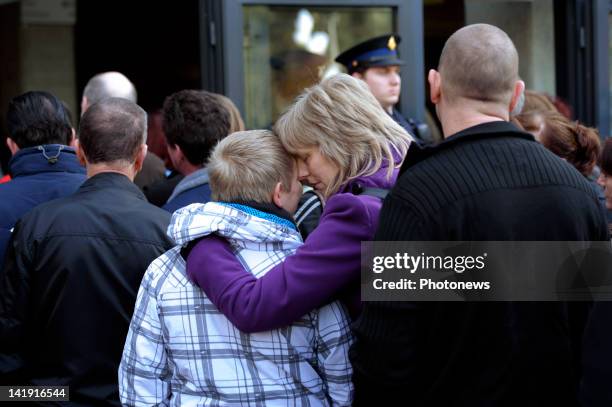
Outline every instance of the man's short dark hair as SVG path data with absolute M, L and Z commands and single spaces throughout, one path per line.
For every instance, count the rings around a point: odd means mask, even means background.
M 133 163 L 141 145 L 145 143 L 147 124 L 147 117 L 145 111 L 136 104 L 128 100 L 120 98 L 107 98 L 91 106 L 83 115 L 81 119 L 78 133 L 79 143 L 89 163 L 109 163 L 119 161 L 123 161 L 127 163 Z
M 214 146 L 229 133 L 230 125 L 230 119 L 229 114 L 223 105 L 212 93 L 198 90 L 182 90 L 167 97 L 163 106 L 163 127 L 169 146 L 178 145 L 189 162 L 194 165 L 202 165 L 207 161 Z
M 72 135 L 72 130 L 68 114 L 62 102 L 56 97 L 48 92 L 38 91 L 30 91 L 16 97 L 9 102 L 7 114 L 7 125 L 10 138 L 15 142 L 20 149 L 39 145 L 52 144 L 61 144 L 66 145 L 70 142 Z

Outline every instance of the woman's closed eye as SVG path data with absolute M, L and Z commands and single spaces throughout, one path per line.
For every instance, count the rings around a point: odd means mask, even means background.
M 298 160 L 304 163 L 307 163 L 310 158 L 310 154 L 306 153 L 307 154 L 298 154 L 297 157 Z

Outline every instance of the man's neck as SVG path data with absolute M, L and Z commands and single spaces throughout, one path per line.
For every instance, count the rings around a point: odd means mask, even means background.
M 461 131 L 474 126 L 485 123 L 496 121 L 503 121 L 503 119 L 493 116 L 484 115 L 472 116 L 464 117 L 442 121 L 442 126 L 443 130 L 444 138 L 447 138 Z
M 468 102 L 462 105 L 457 104 L 451 107 L 447 107 L 440 116 L 444 138 L 446 138 L 466 129 L 481 124 L 496 121 L 509 121 L 509 111 L 504 111 L 503 107 L 494 106 L 479 102 L 473 103 Z
M 109 172 L 121 174 L 128 177 L 132 182 L 136 174 L 134 170 L 133 166 L 125 166 L 121 167 L 116 165 L 112 165 L 105 163 L 99 163 L 95 164 L 89 164 L 86 166 L 87 174 L 87 178 L 91 178 L 96 175 L 103 173 Z
M 186 160 L 185 159 L 185 163 L 178 171 L 185 176 L 187 176 L 203 168 L 205 167 L 203 165 L 197 166 L 190 163 Z

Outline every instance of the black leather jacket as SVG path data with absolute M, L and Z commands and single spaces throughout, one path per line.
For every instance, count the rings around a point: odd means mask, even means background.
M 173 245 L 166 235 L 170 214 L 148 203 L 140 190 L 126 176 L 116 173 L 101 173 L 87 180 L 75 194 L 38 206 L 17 223 L 7 254 L 4 273 L 0 279 L 0 382 L 27 385 L 69 385 L 71 405 L 119 405 L 117 386 L 117 372 L 140 281 L 148 265 Z

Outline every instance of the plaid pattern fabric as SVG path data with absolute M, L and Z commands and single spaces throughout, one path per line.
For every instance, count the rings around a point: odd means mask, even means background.
M 256 276 L 260 276 L 298 248 L 302 240 L 295 229 L 227 205 L 208 203 L 191 205 L 175 212 L 168 233 L 180 244 L 155 260 L 149 267 L 142 281 L 119 369 L 119 385 L 122 404 L 130 406 L 158 405 L 237 406 L 305 406 L 350 405 L 352 400 L 351 367 L 348 358 L 348 349 L 352 341 L 347 313 L 339 303 L 333 303 L 307 314 L 290 326 L 277 330 L 246 335 L 234 327 L 216 308 L 199 288 L 191 283 L 186 274 L 186 264 L 180 253 L 181 245 L 210 233 L 218 233 L 228 239 L 242 264 Z

